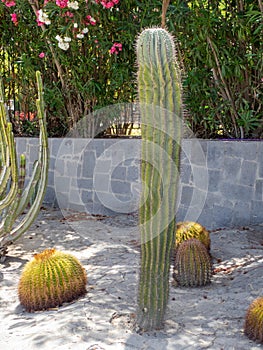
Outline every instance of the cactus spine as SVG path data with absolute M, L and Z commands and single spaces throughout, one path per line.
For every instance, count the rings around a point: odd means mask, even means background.
M 263 297 L 258 297 L 260 298 L 255 299 L 250 305 L 247 311 L 245 319 L 244 332 L 248 337 L 249 339 L 263 343 Z
M 176 252 L 175 258 L 174 269 L 174 277 L 180 286 L 191 287 L 203 286 L 210 283 L 212 274 L 212 268 L 211 259 L 209 254 L 206 248 L 203 243 L 198 240 L 194 238 L 183 241 L 179 246 Z
M 138 73 L 138 91 L 141 114 L 142 148 L 141 153 L 142 160 L 141 169 L 142 190 L 139 216 L 141 236 L 141 260 L 138 299 L 137 322 L 139 328 L 145 331 L 162 328 L 169 295 L 169 281 L 170 259 L 174 244 L 176 200 L 180 153 L 180 147 L 182 124 L 181 83 L 179 70 L 176 61 L 176 55 L 172 36 L 166 30 L 159 28 L 150 28 L 144 30 L 138 38 L 136 47 L 137 51 Z
M 48 139 L 46 127 L 46 122 L 44 109 L 43 88 L 40 72 L 36 72 L 36 76 L 38 91 L 38 98 L 36 102 L 40 131 L 38 160 L 35 162 L 32 175 L 27 186 L 24 188 L 26 161 L 25 155 L 21 155 L 19 165 L 17 159 L 14 137 L 12 130 L 12 125 L 7 119 L 3 97 L 2 84 L 0 84 L 0 212 L 1 216 L 0 233 L 0 258 L 6 255 L 7 247 L 21 236 L 30 226 L 38 215 L 45 193 L 47 184 L 49 160 Z M 21 215 L 31 200 L 36 188 L 38 189 L 30 208 L 25 215 Z
M 211 243 L 210 236 L 209 232 L 203 226 L 196 222 L 193 222 L 187 221 L 185 222 L 181 222 L 177 223 L 176 230 L 176 248 L 184 241 L 188 239 L 195 238 L 199 240 L 204 244 L 208 251 L 210 251 L 210 247 Z
M 35 255 L 33 259 L 25 265 L 24 269 L 20 278 L 18 290 L 19 298 L 20 302 L 29 312 L 47 309 L 59 306 L 65 302 L 69 302 L 86 293 L 86 287 L 87 279 L 86 272 L 80 263 L 74 256 L 52 249 L 47 249 L 40 253 Z

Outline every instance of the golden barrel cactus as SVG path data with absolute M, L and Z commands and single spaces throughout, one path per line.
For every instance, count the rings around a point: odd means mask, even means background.
M 210 256 L 206 248 L 203 243 L 198 240 L 194 238 L 183 241 L 179 246 L 176 252 L 174 264 L 174 278 L 180 286 L 191 287 L 203 286 L 210 283 L 212 274 L 212 265 Z
M 263 297 L 259 297 L 252 302 L 249 307 L 246 314 L 244 329 L 244 333 L 248 336 L 249 339 L 263 343 Z
M 52 308 L 62 305 L 63 303 L 72 301 L 86 293 L 87 274 L 85 270 L 77 259 L 72 255 L 58 251 L 55 249 L 47 249 L 42 252 L 34 255 L 34 258 L 25 265 L 20 278 L 18 289 L 19 300 L 26 310 L 30 312 Z
M 199 240 L 204 244 L 208 251 L 210 251 L 210 244 L 211 246 L 210 236 L 209 232 L 200 224 L 196 222 L 188 221 L 184 221 L 186 222 L 181 222 L 177 223 L 176 228 L 176 248 L 185 240 L 194 238 Z

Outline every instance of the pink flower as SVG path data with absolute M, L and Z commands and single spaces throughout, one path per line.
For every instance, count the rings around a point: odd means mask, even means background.
M 121 50 L 122 52 L 122 44 L 120 43 L 114 43 L 109 52 L 111 53 L 109 54 L 115 54 L 117 55 Z
M 103 6 L 108 9 L 114 6 L 114 3 L 111 1 L 103 1 L 101 2 L 102 6 Z
M 96 20 L 92 17 L 89 15 L 87 16 L 86 17 L 87 22 L 86 20 L 85 23 L 86 24 L 90 24 L 94 26 L 96 25 Z
M 116 48 L 117 47 L 119 51 L 122 51 L 122 44 L 120 43 L 116 43 L 114 44 Z
M 110 54 L 115 54 L 113 53 L 118 54 L 117 50 L 113 45 L 110 50 Z
M 111 8 L 115 5 L 119 3 L 119 0 L 96 0 L 96 2 L 101 4 L 104 8 L 110 9 Z
M 71 18 L 75 16 L 74 15 L 72 12 L 68 11 L 66 12 L 64 12 L 66 13 L 62 15 L 64 15 Z
M 45 53 L 43 52 L 42 51 L 39 55 L 39 58 L 44 58 L 45 57 Z
M 64 8 L 67 7 L 68 3 L 68 0 L 56 0 L 56 5 L 60 7 L 60 8 Z
M 16 27 L 18 24 L 18 18 L 16 13 L 12 13 L 11 16 L 11 20 L 14 24 Z
M 10 1 L 6 0 L 2 0 L 3 3 L 8 7 L 16 6 L 16 2 L 13 0 Z
M 41 14 L 39 10 L 37 12 L 37 17 L 36 22 L 37 20 L 37 25 L 40 26 L 45 24 L 45 22 L 40 21 L 39 18 Z

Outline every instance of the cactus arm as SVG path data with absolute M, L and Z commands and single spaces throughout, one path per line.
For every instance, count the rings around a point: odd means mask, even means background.
M 8 208 L 5 213 L 5 215 L 2 221 L 2 224 L 0 228 L 0 235 L 4 232 L 10 232 L 16 220 L 20 213 L 18 211 L 18 206 L 19 206 L 24 187 L 26 171 L 25 169 L 26 163 L 26 159 L 24 154 L 23 153 L 20 157 L 20 162 L 18 184 L 18 188 L 17 193 L 14 200 L 12 202 Z
M 170 260 L 175 238 L 175 223 L 176 199 L 180 153 L 180 147 L 182 124 L 181 86 L 180 75 L 175 59 L 175 51 L 172 37 L 166 30 L 159 28 L 151 28 L 143 31 L 137 40 L 138 84 L 138 90 L 142 122 L 142 163 L 141 168 L 142 190 L 139 215 L 141 235 L 141 261 L 138 300 L 137 323 L 140 329 L 145 331 L 162 328 L 169 295 L 169 282 Z
M 34 164 L 32 174 L 30 179 L 26 187 L 21 195 L 21 196 L 17 210 L 18 215 L 22 214 L 26 207 L 29 203 L 30 202 L 30 198 L 32 198 L 33 194 L 40 177 L 41 172 L 41 168 L 39 164 L 39 163 L 38 159 Z
M 38 184 L 39 188 L 36 195 L 35 199 L 30 208 L 26 214 L 17 226 L 13 228 L 9 235 L 6 235 L 2 241 L 2 244 L 5 245 L 15 241 L 29 228 L 36 218 L 39 212 L 41 205 L 43 201 L 46 189 L 48 179 L 49 159 L 48 137 L 46 127 L 46 122 L 44 109 L 42 84 L 41 77 L 39 72 L 36 73 L 38 88 L 38 97 L 39 97 L 36 101 L 37 108 L 40 128 L 39 145 L 39 156 L 40 176 Z
M 1 129 L 0 136 L 0 141 L 1 163 L 1 168 L 0 193 L 0 197 L 6 190 L 7 186 L 10 175 L 10 154 L 8 144 L 7 128 L 7 124 L 5 120 L 5 108 L 3 102 L 0 102 L 0 131 Z
M 18 189 L 18 180 L 17 161 L 15 147 L 15 145 L 12 131 L 12 127 L 11 123 L 7 123 L 7 141 L 10 149 L 11 177 L 11 185 L 10 190 L 6 196 L 0 202 L 0 210 L 2 210 L 6 207 L 11 204 L 15 197 Z M 3 189 L 5 185 L 4 183 L 3 187 Z
M 29 203 L 30 199 L 32 196 L 37 183 L 39 181 L 41 169 L 37 160 L 34 164 L 32 175 L 28 184 L 24 190 L 25 174 L 25 164 L 26 160 L 23 155 L 20 156 L 25 159 L 20 162 L 20 173 L 19 180 L 18 184 L 19 188 L 17 195 L 15 199 L 10 206 L 6 211 L 3 219 L 0 225 L 0 237 L 4 233 L 8 233 L 10 232 L 15 221 L 23 212 L 26 208 Z M 21 166 L 22 163 L 22 168 Z
M 22 169 L 20 166 L 20 177 L 18 177 L 18 171 L 12 175 L 16 182 L 17 190 L 15 195 L 17 199 L 17 203 L 10 204 L 9 208 L 6 210 L 6 214 L 12 217 L 5 217 L 0 226 L 0 256 L 6 253 L 7 246 L 18 239 L 31 225 L 36 218 L 39 212 L 45 194 L 48 178 L 49 153 L 48 144 L 48 137 L 46 127 L 46 123 L 44 107 L 42 82 L 40 72 L 36 72 L 38 91 L 38 98 L 36 101 L 40 129 L 39 144 L 39 150 L 38 159 L 34 165 L 32 177 L 25 191 L 22 191 L 22 186 L 24 186 L 24 169 L 25 165 L 22 158 Z M 23 210 L 29 201 L 36 186 L 38 186 L 38 190 L 31 207 L 14 228 L 11 227 L 14 223 L 19 214 L 21 214 Z M 13 171 L 18 168 L 16 163 L 11 162 Z M 13 148 L 11 150 L 15 155 L 15 149 Z
M 1 183 L 0 192 L 0 198 L 1 198 L 6 190 L 11 171 L 10 166 L 3 166 L 2 169 L 0 177 L 0 185 Z
M 44 156 L 43 159 L 43 163 L 41 167 L 41 175 L 39 183 L 39 189 L 36 196 L 35 200 L 23 219 L 21 221 L 10 233 L 3 242 L 4 242 L 4 245 L 7 241 L 9 242 L 13 242 L 17 240 L 25 231 L 27 231 L 32 224 L 36 218 L 40 210 L 40 208 L 44 198 L 47 183 L 48 173 L 48 166 L 47 168 L 48 160 L 48 149 L 44 148 L 43 152 Z

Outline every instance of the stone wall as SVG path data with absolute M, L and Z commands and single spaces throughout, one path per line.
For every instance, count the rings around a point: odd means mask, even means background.
M 182 150 L 177 220 L 196 220 L 210 229 L 222 227 L 242 226 L 263 223 L 263 207 L 262 203 L 263 193 L 263 142 L 257 141 L 215 141 L 190 139 L 183 141 Z M 50 149 L 50 160 L 49 181 L 44 204 L 58 206 L 62 209 L 70 209 L 89 212 L 93 214 L 103 214 L 110 215 L 118 213 L 128 213 L 136 211 L 139 205 L 140 189 L 140 149 L 141 139 L 59 139 L 49 139 Z M 31 171 L 33 163 L 37 156 L 38 148 L 38 140 L 33 138 L 16 138 L 17 148 L 20 153 L 25 152 L 28 156 L 28 175 Z

